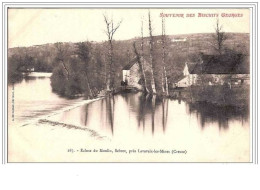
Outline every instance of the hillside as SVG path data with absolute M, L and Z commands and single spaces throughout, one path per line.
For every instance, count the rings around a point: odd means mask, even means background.
M 207 54 L 215 54 L 214 49 L 212 45 L 214 40 L 213 33 L 201 34 L 191 34 L 173 35 L 167 36 L 167 57 L 166 61 L 167 65 L 168 75 L 170 82 L 176 82 L 176 80 L 181 73 L 183 68 L 186 61 L 196 59 L 201 52 Z M 25 47 L 13 48 L 8 49 L 8 57 L 12 57 L 14 55 L 18 55 L 23 56 L 27 55 L 32 57 L 35 63 L 40 60 L 42 62 L 49 65 L 53 65 L 54 64 L 57 51 L 54 44 L 45 44 L 43 45 L 37 45 L 29 47 Z M 140 38 L 134 38 L 134 39 L 115 41 L 114 46 L 115 64 L 117 69 L 118 77 L 121 77 L 121 70 L 129 61 L 135 57 L 133 50 L 133 42 L 137 42 L 137 47 L 140 47 Z M 234 51 L 244 54 L 249 55 L 250 37 L 248 33 L 226 33 L 227 39 L 225 42 L 225 47 Z M 92 50 L 92 54 L 94 54 L 99 57 L 101 61 L 106 62 L 107 56 L 106 54 L 107 50 L 105 42 L 90 42 Z M 161 57 L 160 36 L 155 36 L 155 48 L 157 63 L 160 63 Z M 76 43 L 69 43 L 64 43 L 68 48 L 68 54 L 75 57 Z M 146 37 L 144 40 L 145 46 L 145 55 L 148 59 L 149 51 L 149 38 Z

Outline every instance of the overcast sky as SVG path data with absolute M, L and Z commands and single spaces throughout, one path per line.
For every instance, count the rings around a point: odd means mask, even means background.
M 104 31 L 106 27 L 104 22 L 103 13 L 113 18 L 115 23 L 122 19 L 122 23 L 114 37 L 115 40 L 122 40 L 129 39 L 140 36 L 141 18 L 144 17 L 144 35 L 148 37 L 148 26 L 147 17 L 148 9 L 9 9 L 8 14 L 8 39 L 9 47 L 17 47 L 28 46 L 59 42 L 76 42 L 89 40 L 90 41 L 103 41 L 107 39 Z M 226 32 L 232 32 L 249 33 L 250 31 L 249 21 L 250 17 L 250 13 L 249 9 L 165 9 L 151 9 L 152 22 L 153 26 L 153 34 L 157 35 L 161 34 L 161 20 L 160 13 L 169 14 L 165 19 L 166 21 L 166 35 L 197 33 L 207 33 L 214 32 L 214 26 L 216 22 L 215 14 L 219 14 L 219 21 L 223 26 L 223 30 Z M 233 13 L 241 17 L 222 17 L 221 13 Z M 211 17 L 197 17 L 200 12 Z M 189 18 L 185 16 L 190 13 L 195 14 L 195 17 Z M 184 17 L 176 17 L 176 14 L 184 14 Z

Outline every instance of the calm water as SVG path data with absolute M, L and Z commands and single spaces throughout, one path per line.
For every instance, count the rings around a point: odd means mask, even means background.
M 39 117 L 53 113 L 58 110 L 66 106 L 70 105 L 74 102 L 80 100 L 71 100 L 63 98 L 52 92 L 52 89 L 50 83 L 50 79 L 51 73 L 44 73 L 34 72 L 31 73 L 19 83 L 11 84 L 8 85 L 8 102 L 9 110 L 8 108 L 9 116 L 9 120 L 11 125 L 15 125 L 25 123 L 33 119 L 39 118 Z M 14 117 L 11 117 L 12 113 L 12 107 L 13 105 Z
M 208 104 L 192 104 L 177 100 L 161 99 L 149 96 L 145 96 L 140 93 L 127 93 L 109 97 L 103 99 L 77 108 L 63 113 L 53 118 L 61 122 L 88 127 L 98 131 L 108 136 L 114 137 L 123 136 L 131 134 L 141 135 L 148 135 L 152 136 L 161 135 L 167 136 L 169 132 L 177 129 L 197 128 L 201 133 L 208 128 L 214 129 L 217 135 L 221 133 L 230 133 L 229 129 L 234 127 L 240 130 L 248 131 L 249 123 L 249 115 L 248 111 L 243 110 L 233 107 L 218 107 Z M 185 132 L 189 133 L 192 131 L 187 131 Z
M 178 161 L 182 162 L 187 161 L 211 161 L 234 162 L 238 161 L 242 162 L 250 160 L 250 140 L 249 113 L 233 107 L 217 107 L 207 104 L 191 104 L 182 101 L 165 99 L 159 99 L 155 97 L 146 97 L 139 93 L 133 94 L 129 93 L 108 97 L 63 113 L 52 118 L 59 121 L 93 129 L 102 135 L 110 137 L 116 148 L 121 147 L 127 150 L 134 148 L 139 149 L 159 149 L 188 151 L 187 155 L 170 156 L 164 161 Z M 155 156 L 153 158 L 147 157 L 148 160 L 152 161 L 164 160 L 163 156 L 159 158 Z M 138 160 L 145 160 L 147 159 L 139 155 Z M 129 156 L 124 159 L 129 161 Z M 137 156 L 131 159 L 137 159 Z

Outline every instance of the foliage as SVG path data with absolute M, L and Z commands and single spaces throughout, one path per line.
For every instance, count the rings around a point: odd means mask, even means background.
M 21 80 L 23 75 L 22 73 L 25 72 L 30 72 L 32 68 L 35 72 L 52 72 L 53 67 L 52 65 L 47 63 L 45 60 L 40 57 L 35 58 L 27 54 L 19 53 L 19 52 L 16 54 L 11 55 L 13 56 L 8 57 L 8 82 L 12 82 L 11 83 L 20 81 Z
M 8 59 L 8 82 L 11 83 L 17 82 L 21 80 L 22 78 L 22 74 L 19 70 L 20 66 L 20 61 L 19 57 L 14 55 L 15 56 L 13 56 L 9 58 Z
M 57 58 L 58 51 L 54 44 L 47 44 L 38 46 L 19 48 L 12 48 L 8 50 L 8 81 L 21 77 L 21 73 L 23 69 L 23 63 L 28 61 L 23 61 L 27 55 L 26 59 L 31 61 L 36 71 L 41 72 L 49 72 L 53 70 L 52 89 L 60 94 L 72 96 L 85 93 L 88 97 L 88 92 L 83 70 L 87 72 L 91 89 L 97 92 L 106 88 L 106 79 L 108 71 L 109 55 L 107 51 L 110 45 L 106 42 L 81 42 L 81 45 L 73 43 L 61 43 L 61 45 L 67 48 L 66 54 L 64 62 L 68 68 L 69 72 L 74 72 L 71 77 L 71 81 L 65 86 L 66 73 L 62 67 L 60 62 Z M 189 35 L 166 36 L 166 55 L 165 60 L 167 73 L 168 83 L 172 84 L 178 81 L 180 75 L 182 75 L 185 61 L 196 62 L 199 58 L 199 53 L 203 52 L 208 55 L 214 51 L 211 47 L 212 34 L 191 34 Z M 113 41 L 113 61 L 114 69 L 113 73 L 115 73 L 114 80 L 114 86 L 118 88 L 122 79 L 122 68 L 131 60 L 135 58 L 133 43 L 135 40 L 137 50 L 141 53 L 141 40 L 137 38 L 133 39 L 120 41 Z M 249 35 L 245 34 L 232 34 L 226 33 L 229 39 L 225 41 L 225 52 L 232 50 L 238 52 L 242 52 L 243 55 L 248 54 L 248 50 Z M 160 78 L 161 76 L 162 51 L 160 42 L 161 36 L 154 36 L 154 51 L 155 73 L 156 81 L 160 88 L 161 82 Z M 144 38 L 144 58 L 149 62 L 149 38 Z M 187 37 L 187 41 L 174 42 L 172 39 L 176 37 L 183 39 Z M 242 70 L 246 69 L 249 70 L 249 65 L 244 64 L 240 66 Z M 147 84 L 151 83 L 149 73 L 145 73 L 148 79 Z M 78 49 L 83 49 L 83 57 L 79 50 Z M 85 62 L 85 54 L 88 56 Z M 71 90 L 67 90 L 71 87 Z M 83 46 L 82 48 L 78 47 Z
M 105 86 L 105 81 L 104 72 L 105 65 L 104 58 L 100 51 L 102 50 L 98 47 L 93 46 L 88 42 L 80 42 L 75 45 L 74 51 L 68 52 L 68 53 L 62 63 L 58 63 L 54 69 L 51 79 L 51 85 L 54 91 L 61 95 L 69 97 L 85 94 L 86 98 L 92 98 L 96 96 L 99 91 L 103 90 Z M 67 70 L 70 75 L 69 80 L 64 80 L 67 74 Z M 65 70 L 63 65 L 66 65 L 66 70 Z
M 191 86 L 190 89 L 191 94 L 193 101 L 198 102 L 206 102 L 215 104 L 220 105 L 228 105 L 239 106 L 243 107 L 247 105 L 248 105 L 249 101 L 248 99 L 250 91 L 248 85 L 241 85 L 235 86 L 231 88 L 226 84 L 227 85 L 220 85 L 208 86 L 210 85 L 204 86 Z
M 59 94 L 67 97 L 71 97 L 77 94 L 81 94 L 84 93 L 85 89 L 84 90 L 84 85 L 83 80 L 84 82 L 84 76 L 80 73 L 80 69 L 79 65 L 75 62 L 72 61 L 70 62 L 74 64 L 69 64 L 69 67 L 71 71 L 70 79 L 68 81 L 64 80 L 66 78 L 66 74 L 64 71 L 63 67 L 60 65 L 56 67 L 55 68 L 51 77 L 51 84 L 53 91 Z

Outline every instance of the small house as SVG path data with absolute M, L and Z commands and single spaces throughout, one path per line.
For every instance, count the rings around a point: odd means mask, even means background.
M 128 86 L 134 87 L 138 89 L 142 89 L 141 72 L 137 58 L 131 60 L 128 64 L 124 66 L 122 70 L 123 80 Z M 144 59 L 143 64 L 143 68 L 145 72 L 150 71 L 151 67 L 149 63 Z
M 173 42 L 186 42 L 187 41 L 187 37 L 183 38 L 180 38 L 176 37 L 170 40 Z
M 249 60 L 248 56 L 244 56 L 240 54 L 235 54 L 231 56 L 225 55 L 206 55 L 202 54 L 199 61 L 197 63 L 187 62 L 184 65 L 183 73 L 183 77 L 177 82 L 176 87 L 187 87 L 193 85 L 199 85 L 203 84 L 212 85 L 222 85 L 226 83 L 233 85 L 237 85 L 248 84 L 250 83 L 249 68 Z
M 27 71 L 32 72 L 34 72 L 34 68 L 33 67 L 31 68 L 27 68 Z

